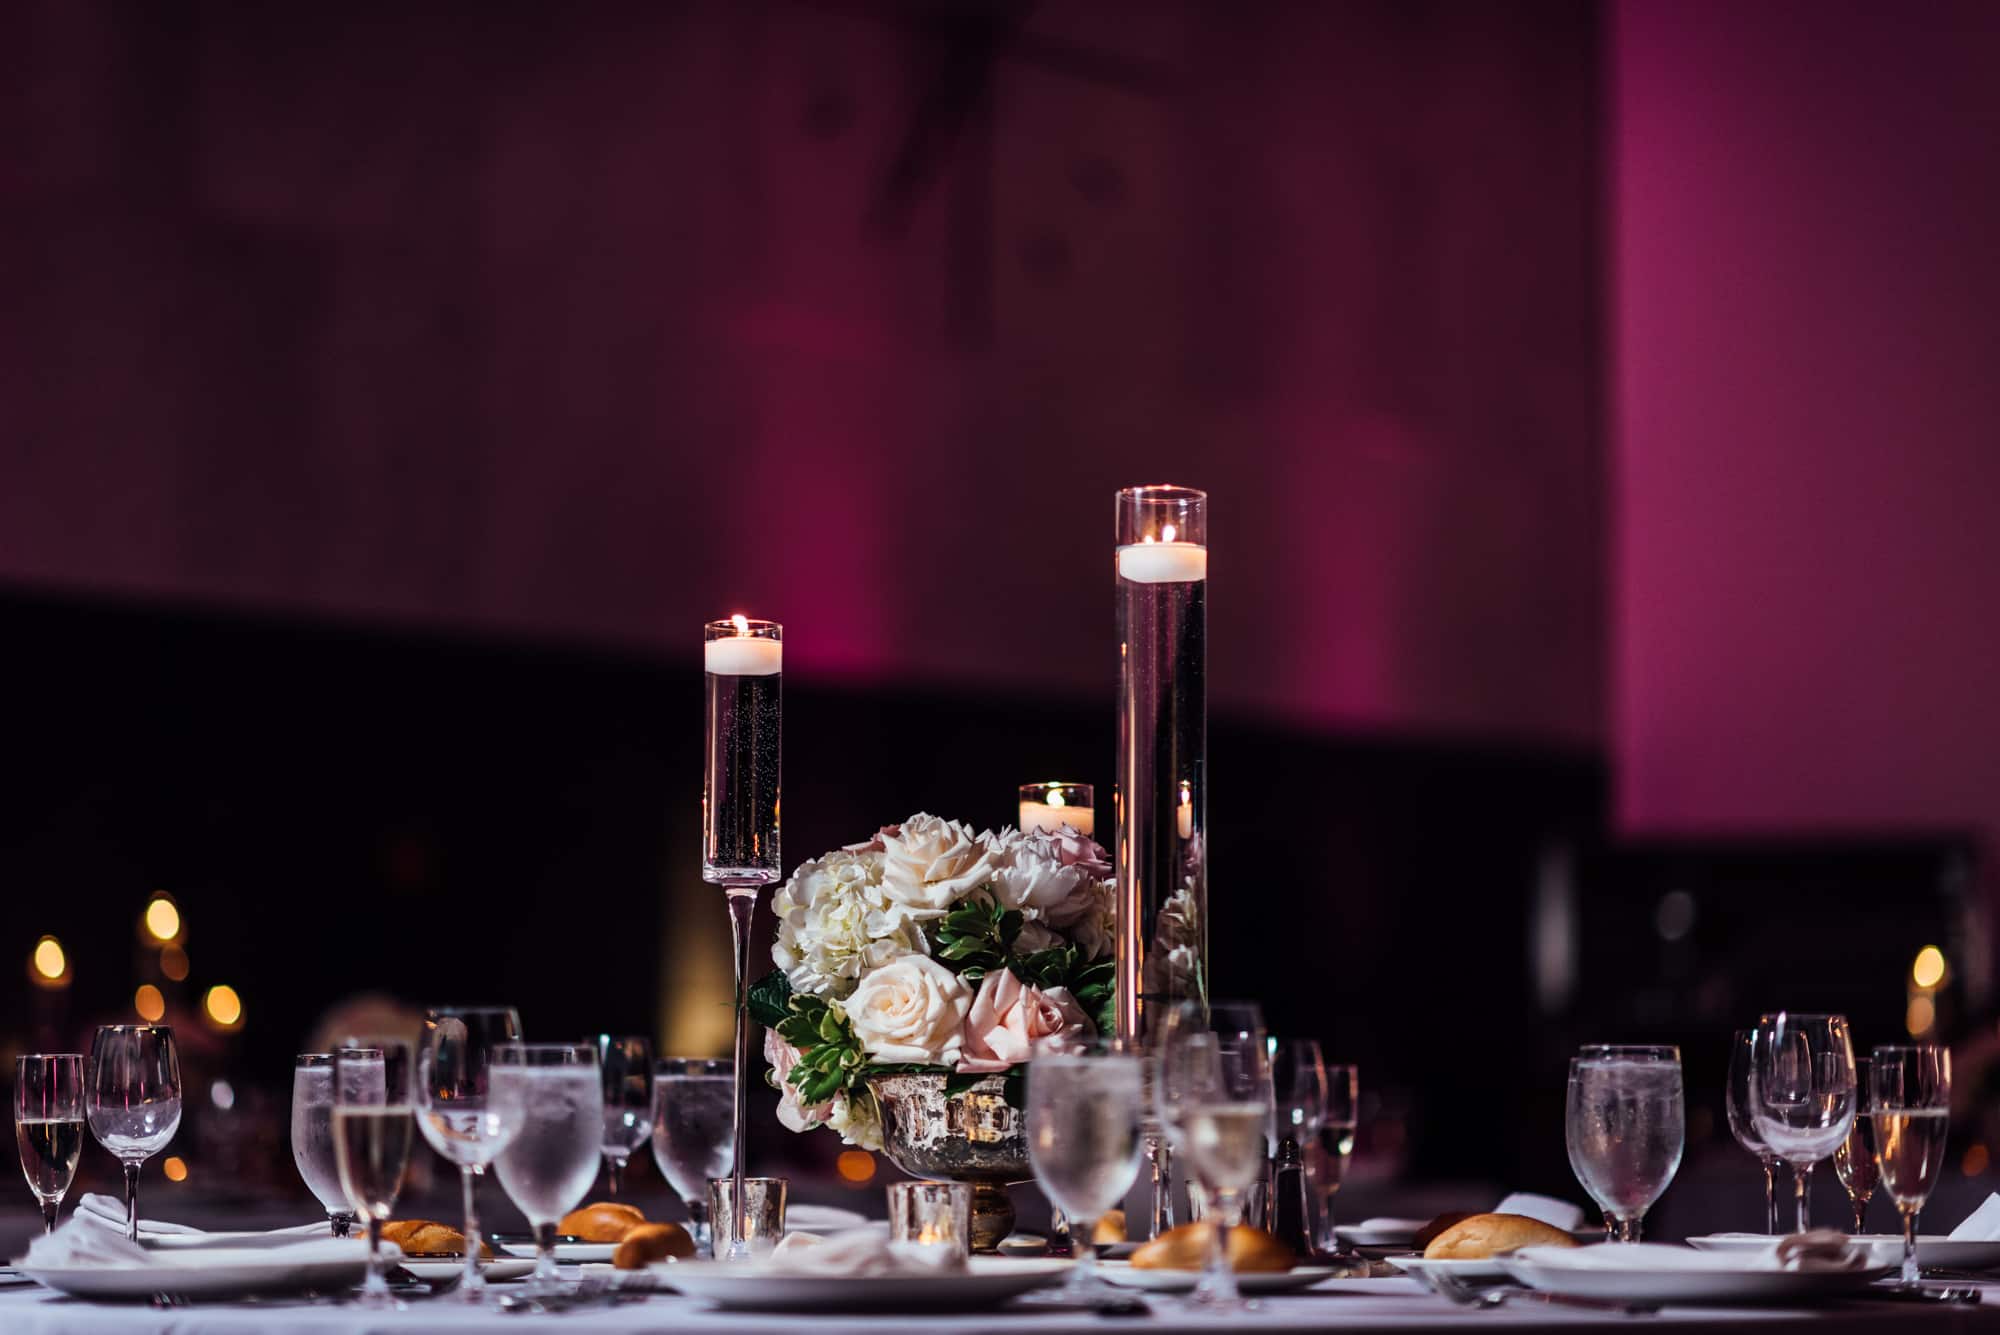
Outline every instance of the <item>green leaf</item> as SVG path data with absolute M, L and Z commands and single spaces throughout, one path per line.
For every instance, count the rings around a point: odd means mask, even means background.
M 792 989 L 789 980 L 782 970 L 775 969 L 753 983 L 748 992 L 748 1010 L 751 1017 L 759 1024 L 768 1028 L 776 1028 L 788 1013 Z

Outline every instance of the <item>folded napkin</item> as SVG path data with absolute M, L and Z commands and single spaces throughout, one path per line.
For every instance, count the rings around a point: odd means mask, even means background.
M 786 1229 L 811 1233 L 828 1233 L 865 1226 L 870 1223 L 866 1216 L 856 1211 L 837 1207 L 797 1204 L 786 1208 Z
M 1574 1232 L 1581 1228 L 1586 1217 L 1583 1209 L 1566 1201 L 1533 1193 L 1515 1192 L 1506 1196 L 1494 1207 L 1493 1212 L 1519 1215 L 1533 1218 L 1561 1231 Z
M 365 1244 L 359 1239 L 324 1238 L 257 1245 L 151 1248 L 125 1239 L 122 1229 L 109 1229 L 97 1220 L 77 1215 L 47 1235 L 35 1238 L 29 1245 L 23 1268 L 51 1268 L 155 1266 L 195 1267 L 250 1264 L 300 1264 L 358 1256 Z M 384 1254 L 393 1262 L 401 1256 L 392 1244 L 383 1243 Z
M 331 1225 L 324 1219 L 308 1224 L 254 1232 L 211 1233 L 191 1226 L 141 1218 L 139 1228 L 141 1241 L 151 1241 L 166 1246 L 226 1245 L 236 1247 L 280 1244 L 291 1241 L 331 1238 Z M 86 1193 L 78 1201 L 72 1219 L 100 1228 L 113 1228 L 122 1236 L 126 1226 L 126 1208 L 121 1200 L 98 1193 Z
M 1357 1231 L 1372 1233 L 1406 1233 L 1413 1234 L 1432 1221 L 1427 1218 L 1385 1217 L 1373 1217 L 1362 1221 L 1352 1227 Z
M 1991 1241 L 2000 1240 L 2000 1193 L 1993 1193 L 1974 1211 L 1949 1233 L 1950 1239 L 1958 1241 Z
M 1721 1272 L 1768 1271 L 1836 1272 L 1865 1268 L 1871 1261 L 1871 1249 L 1852 1246 L 1845 1236 L 1831 1230 L 1819 1230 L 1776 1240 L 1769 1248 L 1758 1250 L 1703 1251 L 1677 1245 L 1649 1243 L 1608 1243 L 1582 1247 L 1531 1246 L 1512 1253 L 1512 1257 L 1546 1269 L 1682 1272 Z
M 895 1244 L 877 1229 L 857 1229 L 822 1237 L 811 1233 L 788 1232 L 773 1251 L 766 1265 L 773 1271 L 795 1274 L 858 1276 L 926 1275 L 965 1269 L 965 1256 L 955 1249 L 943 1245 Z

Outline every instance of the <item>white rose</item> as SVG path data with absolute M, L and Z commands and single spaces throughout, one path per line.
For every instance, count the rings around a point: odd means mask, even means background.
M 883 1147 L 882 1130 L 879 1112 L 872 1094 L 863 1090 L 837 1096 L 833 1101 L 825 1124 L 839 1134 L 844 1142 L 871 1151 L 881 1151 Z
M 1045 835 L 1030 835 L 1007 847 L 991 878 L 995 895 L 1005 907 L 1019 909 L 1031 919 L 1040 919 L 1059 929 L 1067 929 L 1089 915 L 1095 908 L 1094 882 L 1085 866 L 1063 863 L 1057 843 Z
M 959 977 L 927 956 L 912 954 L 866 974 L 843 1005 L 853 1031 L 868 1056 L 875 1061 L 889 1063 L 953 1064 L 962 1044 L 962 1026 L 973 996 Z
M 991 836 L 976 836 L 966 825 L 921 813 L 904 821 L 894 834 L 883 831 L 884 860 L 882 885 L 889 901 L 902 908 L 908 919 L 920 920 L 940 917 L 953 902 L 991 879 L 997 861 Z
M 1090 910 L 1065 929 L 1087 963 L 1114 954 L 1116 938 L 1115 880 L 1092 881 L 1089 886 Z
M 838 850 L 802 864 L 771 902 L 779 926 L 772 948 L 772 960 L 785 972 L 794 991 L 836 998 L 847 996 L 863 974 L 903 955 L 928 950 L 922 932 L 889 901 L 883 889 L 883 853 Z
M 998 1072 L 1031 1059 L 1037 1044 L 1047 1040 L 1095 1036 L 1095 1027 L 1065 987 L 1039 989 L 1022 983 L 1010 970 L 1003 968 L 985 976 L 968 1016 L 966 1041 L 956 1069 L 962 1073 Z

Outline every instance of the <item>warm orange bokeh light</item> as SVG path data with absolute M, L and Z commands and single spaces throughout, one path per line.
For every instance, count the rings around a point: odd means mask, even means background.
M 162 1167 L 163 1174 L 169 1181 L 178 1183 L 186 1180 L 188 1173 L 188 1168 L 184 1160 L 178 1156 L 171 1156 L 164 1160 Z
M 160 965 L 163 975 L 171 981 L 185 981 L 189 973 L 189 961 L 186 952 L 176 945 L 168 945 L 161 951 Z
M 205 1009 L 210 1020 L 219 1026 L 229 1028 L 237 1026 L 243 1018 L 243 1006 L 237 991 L 228 985 L 217 985 L 208 990 L 205 1000 Z
M 180 912 L 171 897 L 162 892 L 155 895 L 148 904 L 144 913 L 144 924 L 148 933 L 159 942 L 170 942 L 179 937 L 183 926 Z
M 865 1184 L 874 1178 L 876 1171 L 876 1158 L 866 1150 L 850 1149 L 841 1153 L 836 1160 L 837 1173 L 846 1181 L 858 1184 Z
M 38 940 L 31 955 L 30 967 L 35 981 L 44 985 L 58 985 L 66 981 L 69 967 L 66 954 L 58 939 L 51 935 L 45 935 Z
M 149 983 L 140 986 L 134 993 L 133 1007 L 141 1019 L 149 1023 L 157 1023 L 164 1017 L 166 1008 L 164 998 L 160 989 Z

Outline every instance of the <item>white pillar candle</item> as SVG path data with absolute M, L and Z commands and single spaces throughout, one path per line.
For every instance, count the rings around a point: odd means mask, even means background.
M 1191 839 L 1193 834 L 1192 820 L 1193 814 L 1191 788 L 1191 783 L 1183 780 L 1179 786 L 1180 795 L 1177 810 L 1177 829 L 1180 838 L 1184 840 Z
M 1023 832 L 1054 831 L 1067 824 L 1083 835 L 1094 835 L 1094 809 L 1089 807 L 1065 805 L 1051 805 L 1043 802 L 1023 801 L 1019 804 L 1019 827 Z
M 1141 542 L 1116 548 L 1117 570 L 1119 577 L 1135 583 L 1182 583 L 1202 581 L 1206 578 L 1207 554 L 1205 546 L 1188 542 Z
M 704 645 L 704 663 L 706 672 L 717 675 L 758 676 L 778 674 L 782 667 L 782 640 L 745 635 L 737 635 L 706 641 Z

